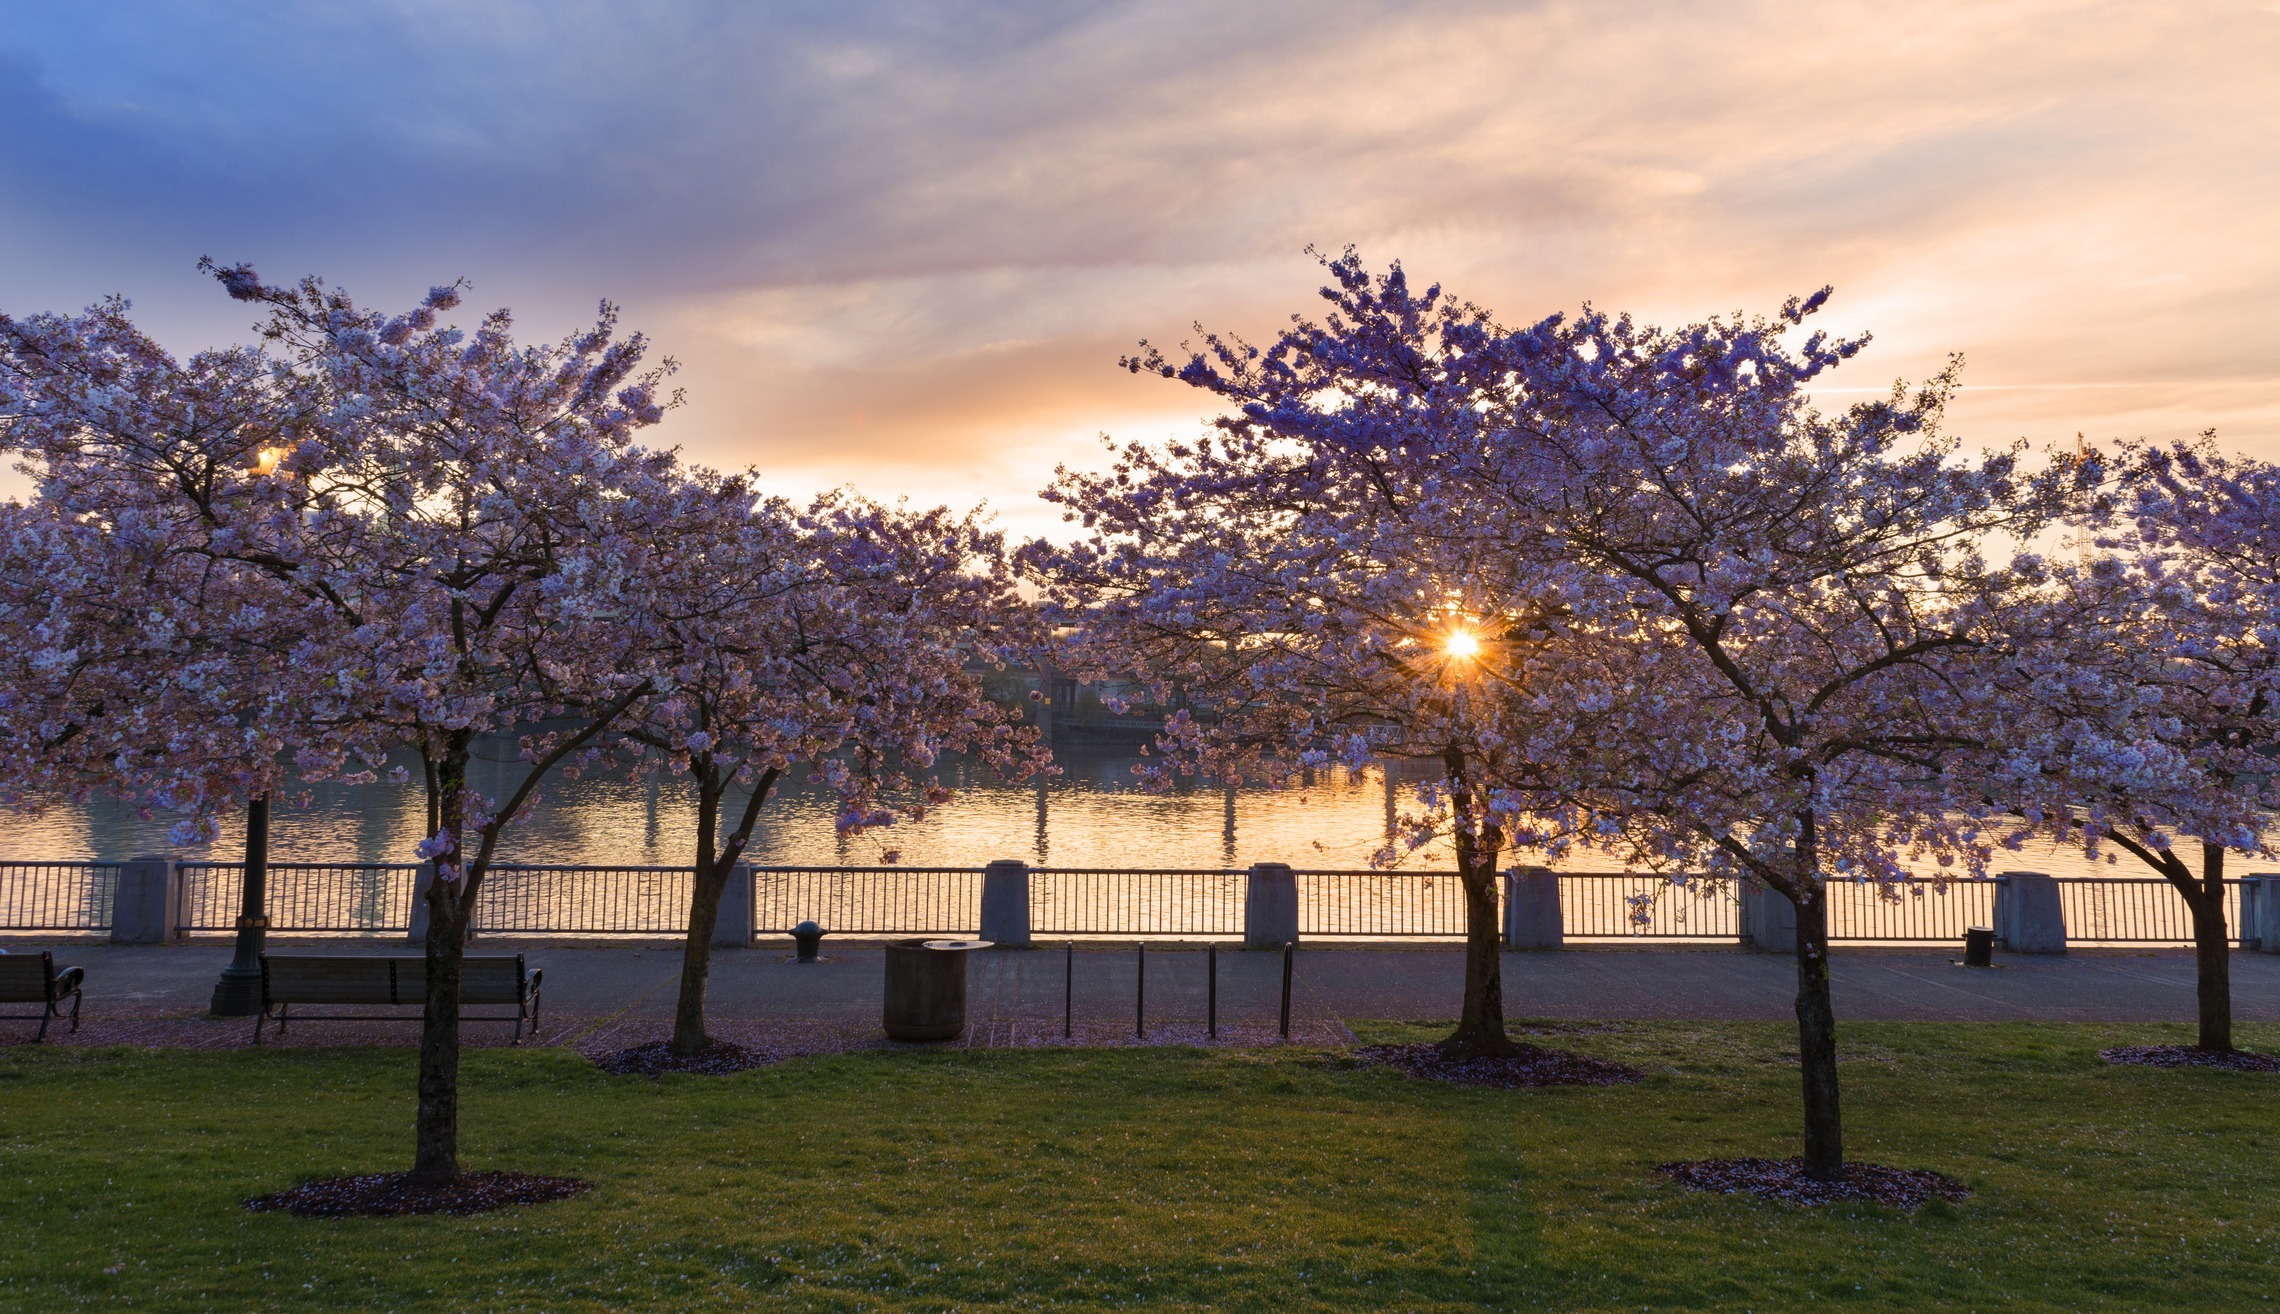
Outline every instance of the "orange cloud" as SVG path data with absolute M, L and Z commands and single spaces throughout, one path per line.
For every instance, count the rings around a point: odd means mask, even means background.
M 480 304 L 519 299 L 544 327 L 606 293 L 682 360 L 691 401 L 667 432 L 703 460 L 760 466 L 787 492 L 849 481 L 873 494 L 994 503 L 1021 528 L 1052 522 L 1031 499 L 1057 462 L 1096 460 L 1098 433 L 1143 439 L 1195 428 L 1203 397 L 1113 368 L 1138 338 L 1177 343 L 1193 321 L 1261 338 L 1314 301 L 1304 246 L 1356 244 L 1520 322 L 1589 300 L 1666 321 L 1771 305 L 1834 282 L 1831 320 L 1879 339 L 1839 386 L 1874 388 L 1969 357 L 1955 427 L 1982 441 L 2191 433 L 2214 424 L 2233 446 L 2280 458 L 2280 247 L 2269 236 L 2280 193 L 2269 144 L 2280 137 L 2280 13 L 2266 3 L 1654 3 L 999 6 L 842 6 L 802 13 L 693 1 L 554 20 L 551 6 L 444 22 L 408 3 L 187 22 L 30 16 L 0 39 L 0 172 L 41 183 L 8 190 L 0 226 L 28 256 L 0 274 L 0 304 L 21 311 L 131 292 L 181 339 L 243 337 L 234 309 L 190 279 L 137 288 L 123 274 L 213 255 L 344 278 L 369 300 L 468 273 Z

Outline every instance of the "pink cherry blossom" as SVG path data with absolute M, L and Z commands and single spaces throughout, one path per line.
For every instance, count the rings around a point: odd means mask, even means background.
M 132 327 L 118 301 L 76 317 L 0 322 L 11 448 L 25 455 L 41 486 L 34 504 L 9 510 L 16 552 L 27 558 L 77 536 L 91 564 L 64 577 L 70 642 L 25 677 L 9 714 L 45 725 L 33 778 L 79 788 L 100 745 L 122 786 L 204 817 L 228 797 L 268 791 L 282 758 L 307 780 L 360 773 L 401 743 L 421 754 L 429 801 L 428 978 L 414 1172 L 428 1178 L 456 1173 L 457 980 L 469 914 L 502 831 L 519 815 L 542 776 L 656 693 L 661 677 L 622 603 L 677 474 L 673 457 L 634 446 L 632 434 L 661 418 L 663 366 L 642 374 L 643 339 L 617 336 L 613 309 L 554 347 L 518 347 L 505 311 L 466 333 L 441 321 L 459 293 L 446 287 L 401 317 L 364 310 L 316 280 L 274 289 L 243 267 L 214 271 L 231 295 L 264 308 L 264 348 L 205 354 L 179 365 Z M 485 799 L 468 786 L 468 761 L 477 736 L 545 724 L 522 739 L 527 768 L 505 799 Z M 29 621 L 30 601 L 11 592 L 7 623 Z M 137 610 L 126 613 L 104 591 L 124 584 Z
M 1826 956 L 1826 886 L 1837 879 L 1887 885 L 1919 858 L 1982 870 L 1989 850 L 1973 757 L 2000 727 L 1992 701 L 2010 617 L 2043 586 L 2036 559 L 1986 560 L 1990 540 L 2027 540 L 2080 503 L 2091 475 L 2070 465 L 2029 472 L 2013 450 L 1971 459 L 1937 429 L 1953 374 L 1826 416 L 1811 407 L 1805 388 L 1865 344 L 1802 331 L 1827 294 L 1790 302 L 1776 318 L 1659 329 L 1590 308 L 1513 330 L 1395 269 L 1374 278 L 1352 254 L 1330 261 L 1329 316 L 1298 323 L 1264 348 L 1213 335 L 1181 362 L 1147 349 L 1126 364 L 1210 390 L 1232 407 L 1202 441 L 1124 446 L 1104 475 L 1065 474 L 1049 492 L 1089 534 L 1070 547 L 1026 550 L 1062 621 L 1084 632 L 1069 660 L 1099 672 L 1127 662 L 1193 709 L 1166 726 L 1167 769 L 1282 779 L 1312 764 L 1391 755 L 1433 760 L 1441 773 L 1388 859 L 1436 832 L 1452 839 L 1468 899 L 1466 1000 L 1451 1049 L 1503 1049 L 1492 878 L 1503 852 L 1605 850 L 1656 869 L 1772 888 L 1796 906 L 1807 1157 L 1816 1173 L 1842 1171 Z
M 685 772 L 697 788 L 695 869 L 673 1046 L 693 1054 L 705 1046 L 704 1004 L 719 901 L 782 775 L 803 765 L 833 785 L 841 800 L 840 831 L 851 835 L 918 817 L 949 794 L 928 771 L 944 751 L 971 752 L 1008 780 L 1050 767 L 1037 735 L 985 698 L 980 673 L 1036 639 L 1033 614 L 1015 594 L 999 538 L 977 518 L 881 507 L 847 494 L 826 495 L 803 508 L 758 493 L 750 474 L 729 475 L 698 468 L 677 483 L 657 513 L 672 532 L 659 534 L 624 603 L 661 674 L 660 692 L 622 732 L 643 749 L 642 770 Z
M 2280 741 L 2280 629 L 2280 470 L 2260 461 L 2223 455 L 2206 438 L 2162 447 L 2134 443 L 2085 458 L 2113 474 L 2110 492 L 2084 520 L 2078 554 L 2053 557 L 2047 594 L 2036 611 L 2011 616 L 2013 654 L 2004 689 L 2005 734 L 1983 763 L 1988 795 L 2007 800 L 2028 829 L 2082 844 L 2090 855 L 2117 848 L 2167 880 L 2189 907 L 2197 949 L 2199 1044 L 2218 1051 L 2232 1048 L 2229 935 L 2223 895 L 2226 851 L 2274 856 L 2265 828 L 2275 802 L 2270 756 Z M 2189 839 L 2199 851 L 2191 860 L 2177 851 Z

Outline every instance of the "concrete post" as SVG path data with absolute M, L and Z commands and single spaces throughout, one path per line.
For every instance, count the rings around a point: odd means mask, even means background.
M 1247 947 L 1265 947 L 1295 944 L 1299 937 L 1298 903 L 1294 873 L 1286 863 L 1257 863 L 1248 869 L 1245 905 L 1244 940 Z
M 1544 867 L 1520 867 L 1508 874 L 1504 926 L 1504 945 L 1510 949 L 1557 949 L 1564 945 L 1564 928 L 1558 876 Z
M 2240 934 L 2246 948 L 2248 940 L 2256 941 L 2254 947 L 2266 953 L 2280 954 L 2280 874 L 2265 873 L 2250 877 L 2243 885 Z
M 1796 908 L 1789 898 L 1774 888 L 1754 884 L 1745 880 L 1739 888 L 1741 941 L 1744 947 L 1761 952 L 1793 955 L 1797 952 Z
M 176 919 L 180 902 L 180 874 L 177 864 L 163 856 L 142 856 L 121 864 L 113 900 L 111 938 L 114 943 L 143 944 L 172 943 L 176 938 Z
M 2024 872 L 1999 873 L 1994 906 L 1994 930 L 1998 940 L 2008 952 L 2027 954 L 2062 954 L 2067 952 L 2067 933 L 2058 885 L 2048 874 Z
M 998 860 L 988 864 L 984 872 L 981 899 L 979 938 L 999 946 L 1028 947 L 1032 944 L 1029 892 L 1029 868 L 1020 860 Z
M 722 893 L 712 937 L 713 947 L 749 948 L 756 937 L 754 873 L 750 865 L 740 862 L 734 866 Z

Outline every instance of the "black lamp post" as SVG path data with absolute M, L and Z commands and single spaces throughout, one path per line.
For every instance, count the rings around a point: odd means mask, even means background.
M 236 925 L 235 949 L 231 963 L 223 969 L 212 996 L 210 1014 L 217 1017 L 250 1016 L 261 1008 L 261 957 L 268 924 L 265 912 L 265 889 L 268 866 L 269 797 L 265 794 L 253 798 L 248 804 L 241 906 Z

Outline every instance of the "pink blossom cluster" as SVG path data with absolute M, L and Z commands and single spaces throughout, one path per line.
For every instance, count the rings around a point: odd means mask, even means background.
M 409 745 L 425 760 L 434 813 L 421 856 L 481 865 L 545 767 L 579 772 L 626 750 L 655 770 L 724 767 L 738 780 L 804 763 L 828 772 L 871 825 L 930 806 L 930 766 L 946 750 L 970 750 L 1012 774 L 1039 766 L 1033 735 L 983 698 L 979 673 L 1035 637 L 995 533 L 976 517 L 884 507 L 838 492 L 799 507 L 757 493 L 752 476 L 706 470 L 634 441 L 678 399 L 664 389 L 673 363 L 644 368 L 645 339 L 620 333 L 607 303 L 592 326 L 549 346 L 518 345 L 503 310 L 467 332 L 445 322 L 462 289 L 442 286 L 398 316 L 367 310 L 317 280 L 273 288 L 245 267 L 210 267 L 230 294 L 265 311 L 261 345 L 176 359 L 135 326 L 118 299 L 73 316 L 0 317 L 0 440 L 38 481 L 30 502 L 0 505 L 0 620 L 10 637 L 0 688 L 0 778 L 13 804 L 112 789 L 210 830 L 217 811 L 299 779 L 371 780 L 389 749 Z M 519 733 L 526 793 L 486 800 L 465 786 L 464 762 L 475 735 Z
M 1066 548 L 1034 543 L 1024 553 L 1063 623 L 1083 625 L 1079 660 L 1094 672 L 1136 669 L 1194 711 L 1169 727 L 1158 769 L 1278 780 L 1309 766 L 1388 755 L 1430 758 L 1447 768 L 1384 862 L 1441 835 L 1489 851 L 1603 851 L 1662 870 L 1745 878 L 1805 897 L 1828 879 L 1889 884 L 1909 872 L 1984 875 L 1994 854 L 2038 828 L 2110 833 L 2114 814 L 2254 850 L 2268 799 L 2239 753 L 2268 734 L 2276 482 L 2268 468 L 2186 448 L 2033 460 L 2022 447 L 1973 456 L 1939 426 L 1957 371 L 1827 415 L 1811 406 L 1809 385 L 1866 344 L 1805 331 L 1826 291 L 1762 320 L 1712 320 L 1667 331 L 1589 308 L 1513 330 L 1394 269 L 1373 277 L 1351 253 L 1329 262 L 1331 313 L 1259 346 L 1215 335 L 1179 360 L 1148 349 L 1126 363 L 1212 391 L 1230 407 L 1201 441 L 1125 445 L 1104 474 L 1064 473 L 1048 492 L 1088 534 Z M 2041 549 L 2071 531 L 2094 552 L 2077 563 Z
M 1046 494 L 1083 533 L 1071 545 L 1029 544 L 1022 553 L 1080 672 L 1137 676 L 1184 708 L 1163 734 L 1156 779 L 1190 773 L 1279 783 L 1312 766 L 1390 756 L 1431 761 L 1436 774 L 1380 863 L 1446 836 L 1467 891 L 1466 991 L 1451 1050 L 1504 1051 L 1495 878 L 1505 862 L 1599 852 L 1691 882 L 1777 891 L 1795 910 L 1809 1170 L 1826 1176 L 1841 1166 L 1827 953 L 1829 883 L 1857 881 L 1895 898 L 1903 875 L 1987 875 L 1994 855 L 2038 832 L 2134 850 L 2185 890 L 2221 981 L 2222 905 L 2212 856 L 2198 888 L 2171 847 L 2182 837 L 2261 852 L 2270 799 L 2279 477 L 2201 446 L 2042 454 L 2017 446 L 1973 455 L 1940 427 L 1960 367 L 1833 413 L 1812 404 L 1811 386 L 1867 343 L 1810 331 L 1826 290 L 1764 319 L 1713 319 L 1668 330 L 1588 307 L 1513 329 L 1394 268 L 1375 275 L 1352 252 L 1327 260 L 1329 312 L 1259 345 L 1215 334 L 1175 357 L 1147 347 L 1124 364 L 1204 389 L 1226 407 L 1201 440 L 1121 446 L 1105 472 L 1061 472 Z
M 865 827 L 921 814 L 946 796 L 931 770 L 945 751 L 968 750 L 1012 777 L 1044 766 L 1035 732 L 983 697 L 982 673 L 1039 639 L 997 534 L 977 517 L 877 505 L 842 492 L 797 507 L 757 493 L 753 475 L 712 472 L 636 440 L 678 401 L 640 334 L 622 334 L 607 302 L 591 326 L 548 345 L 519 344 L 504 310 L 464 330 L 449 321 L 463 289 L 440 286 L 402 315 L 369 310 L 317 280 L 272 287 L 247 268 L 207 266 L 229 294 L 261 311 L 260 345 L 176 359 L 133 324 L 122 300 L 73 316 L 0 317 L 0 441 L 37 483 L 32 500 L 0 505 L 0 784 L 12 806 L 106 790 L 185 815 L 181 838 L 211 834 L 217 813 L 297 779 L 372 782 L 392 749 L 418 754 L 428 803 L 430 1005 L 422 1055 L 419 1172 L 452 1171 L 457 961 L 477 894 L 500 839 L 553 769 L 574 774 L 620 760 L 696 777 L 704 823 L 692 841 L 714 900 L 776 778 L 802 764 L 836 783 L 849 816 Z M 524 765 L 497 799 L 471 787 L 468 767 L 479 736 L 517 735 Z M 748 792 L 736 825 L 715 830 L 730 785 Z

